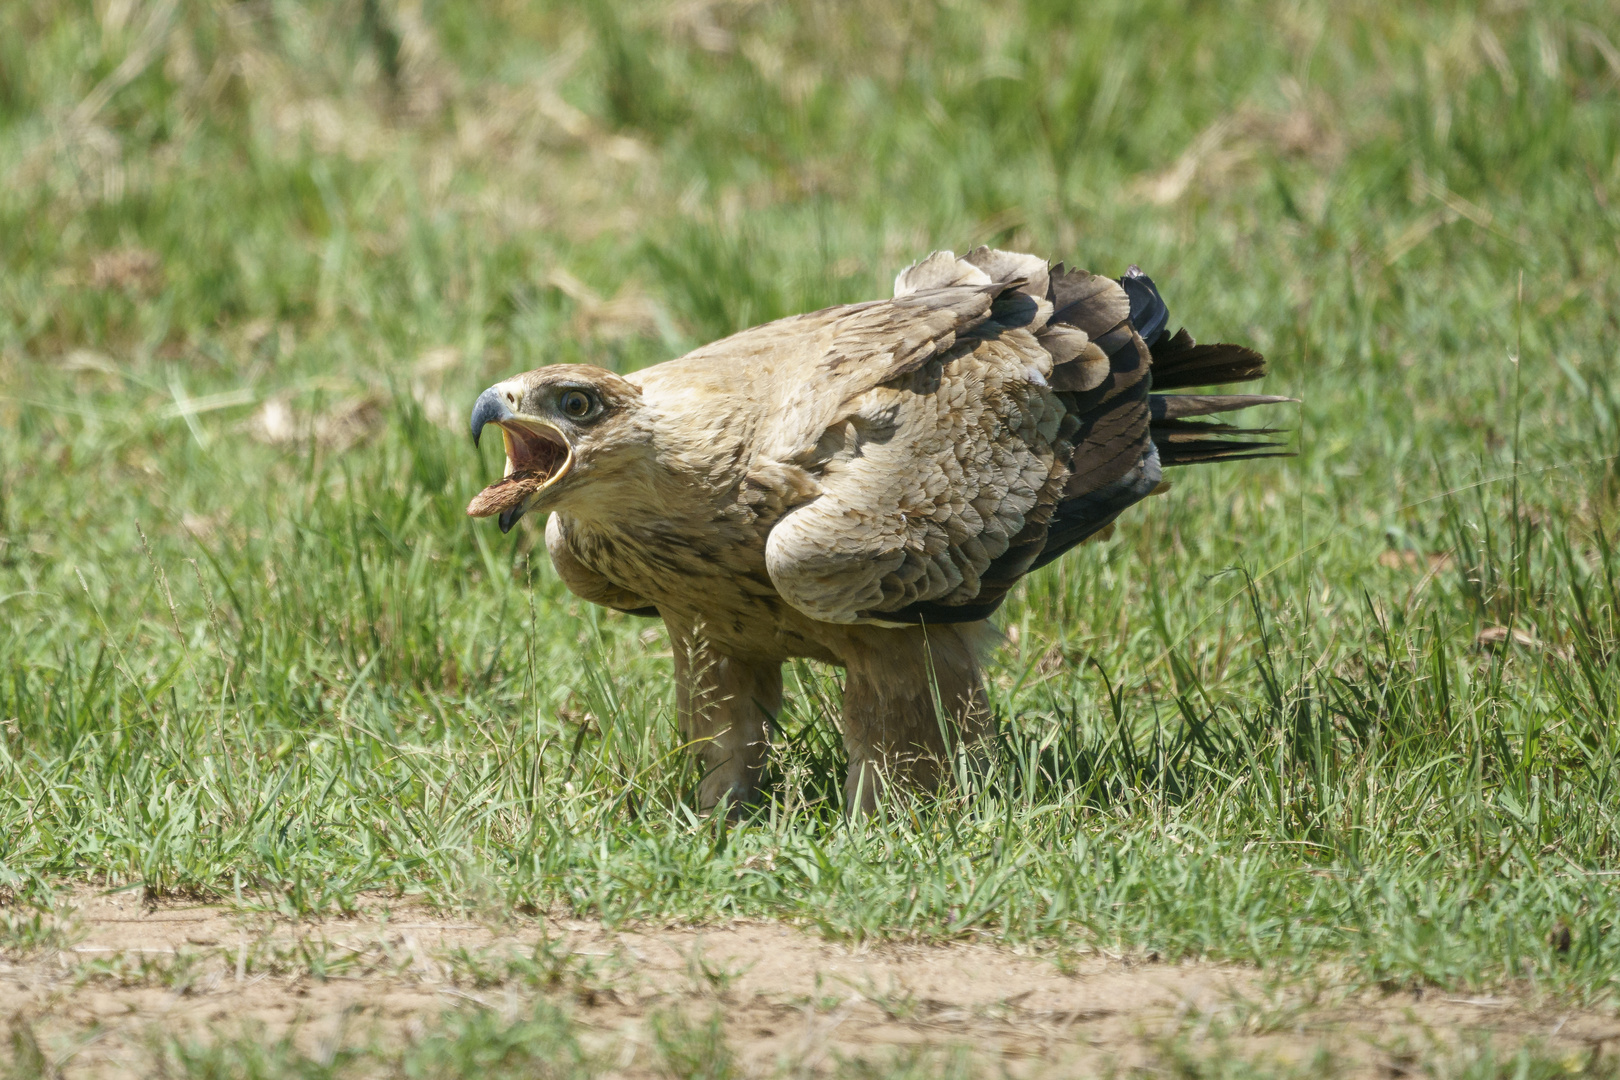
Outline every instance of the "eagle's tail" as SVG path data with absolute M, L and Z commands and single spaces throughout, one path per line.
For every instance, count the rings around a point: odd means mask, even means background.
M 1289 402 L 1296 399 L 1271 395 L 1194 395 L 1164 394 L 1157 391 L 1257 380 L 1267 372 L 1263 356 L 1248 348 L 1232 344 L 1197 344 L 1185 328 L 1169 334 L 1169 312 L 1153 281 L 1133 265 L 1119 281 L 1130 299 L 1131 321 L 1151 353 L 1150 433 L 1163 467 L 1211 461 L 1290 455 L 1284 445 L 1261 437 L 1283 432 L 1275 428 L 1241 428 L 1227 423 L 1188 419 L 1235 411 L 1259 405 Z

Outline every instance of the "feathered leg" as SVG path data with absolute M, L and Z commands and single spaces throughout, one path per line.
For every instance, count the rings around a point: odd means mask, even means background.
M 989 734 L 989 714 L 981 679 L 981 660 L 997 636 L 986 622 L 898 629 L 851 627 L 852 646 L 845 655 L 844 735 L 850 763 L 845 793 L 850 812 L 869 813 L 875 809 L 885 781 L 894 780 L 925 789 L 936 789 L 947 773 L 950 754 L 959 740 L 977 742 Z
M 768 747 L 767 721 L 780 710 L 782 693 L 781 664 L 742 661 L 716 652 L 699 631 L 669 624 L 673 648 L 679 727 L 705 771 L 698 790 L 700 809 L 712 809 L 724 798 L 734 811 L 754 800 Z

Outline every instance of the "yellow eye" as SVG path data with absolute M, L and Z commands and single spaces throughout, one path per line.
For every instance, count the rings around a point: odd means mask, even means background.
M 587 393 L 577 390 L 573 390 L 565 392 L 561 399 L 561 408 L 567 416 L 577 419 L 587 416 L 592 411 L 592 400 Z

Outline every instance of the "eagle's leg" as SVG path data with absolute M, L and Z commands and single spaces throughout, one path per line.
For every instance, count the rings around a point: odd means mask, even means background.
M 978 743 L 990 733 L 989 711 L 981 679 L 981 659 L 995 640 L 995 632 L 986 622 L 899 629 L 857 627 L 845 662 L 844 731 L 849 764 L 845 793 L 850 812 L 869 813 L 875 809 L 885 782 L 893 780 L 925 789 L 935 789 L 948 773 L 951 755 L 960 743 Z
M 754 800 L 768 749 L 767 723 L 781 709 L 782 681 L 780 663 L 743 661 L 717 652 L 698 630 L 669 622 L 677 688 L 677 712 L 681 733 L 698 759 L 704 773 L 698 791 L 700 809 L 710 810 L 724 800 L 734 812 Z

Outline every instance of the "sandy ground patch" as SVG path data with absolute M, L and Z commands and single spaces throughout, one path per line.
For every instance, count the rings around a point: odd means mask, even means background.
M 136 894 L 81 894 L 61 913 L 55 938 L 0 961 L 0 1019 L 27 1026 L 65 1077 L 149 1075 L 155 1046 L 165 1039 L 274 1038 L 291 1033 L 298 1047 L 319 1059 L 343 1044 L 402 1045 L 432 1032 L 448 1009 L 487 1009 L 515 1017 L 540 997 L 566 1005 L 582 1040 L 608 1075 L 668 1075 L 647 1033 L 655 1015 L 718 1016 L 741 1074 L 815 1076 L 937 1055 L 980 1064 L 988 1075 L 1053 1076 L 1161 1066 L 1167 1059 L 1229 1057 L 1303 1070 L 1328 1053 L 1348 1075 L 1390 1076 L 1486 1041 L 1508 1052 L 1524 1044 L 1575 1069 L 1620 1046 L 1620 1022 L 1611 1010 L 1570 1008 L 1526 997 L 1346 990 L 1324 976 L 1284 982 L 1242 966 L 1007 948 L 986 942 L 847 945 L 776 923 L 610 929 L 586 920 L 526 918 L 503 921 L 451 918 L 412 905 L 379 903 L 357 918 L 304 923 L 212 904 L 143 904 Z

